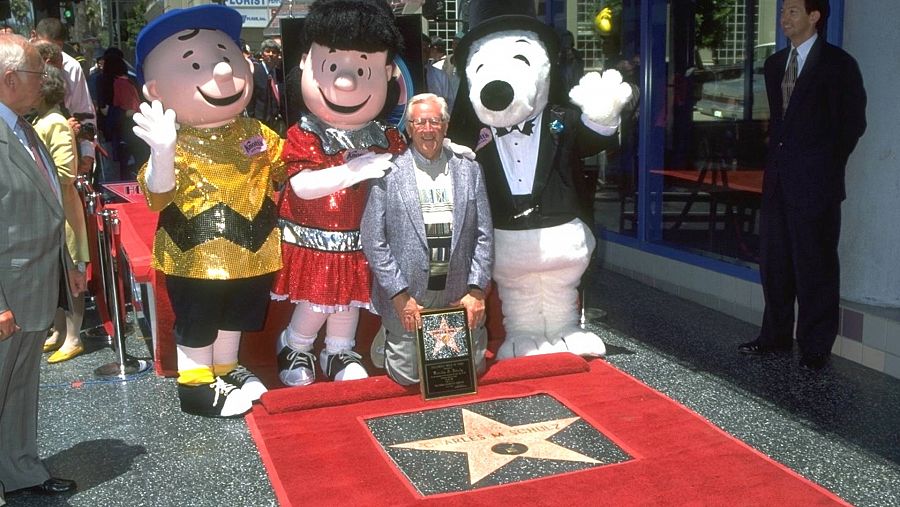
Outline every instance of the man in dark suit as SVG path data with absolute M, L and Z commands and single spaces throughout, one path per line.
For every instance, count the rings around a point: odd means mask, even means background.
M 272 39 L 267 39 L 261 43 L 261 60 L 252 62 L 253 74 L 253 94 L 247 110 L 249 116 L 257 119 L 284 137 L 285 132 L 284 109 L 282 97 L 284 77 L 283 76 L 281 60 L 282 56 L 280 43 Z
M 53 159 L 23 116 L 35 107 L 41 96 L 44 64 L 37 50 L 21 36 L 4 34 L 0 39 L 0 157 L 0 297 L 0 498 L 22 491 L 44 494 L 66 493 L 75 490 L 75 482 L 51 477 L 37 454 L 37 404 L 42 346 L 58 306 L 70 307 L 71 291 L 84 291 L 84 276 L 77 271 L 66 249 L 64 225 L 65 218 Z M 70 284 L 63 283 L 68 272 Z
M 765 64 L 765 79 L 770 112 L 769 153 L 764 177 L 760 227 L 761 251 L 760 269 L 765 300 L 762 328 L 758 339 L 738 346 L 740 353 L 757 356 L 790 351 L 793 345 L 795 300 L 798 307 L 796 338 L 801 354 L 800 365 L 806 369 L 819 370 L 827 364 L 839 327 L 839 273 L 838 248 L 842 202 L 845 197 L 844 173 L 848 158 L 866 127 L 865 112 L 866 96 L 857 62 L 843 50 L 828 43 L 819 34 L 828 16 L 828 0 L 785 0 L 781 11 L 781 25 L 792 46 L 768 57 Z

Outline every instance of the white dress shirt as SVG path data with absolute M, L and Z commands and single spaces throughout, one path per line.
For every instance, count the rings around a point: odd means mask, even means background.
M 63 63 L 63 70 L 66 77 L 66 93 L 64 99 L 64 105 L 71 114 L 80 113 L 87 113 L 96 115 L 82 68 L 78 61 L 63 51 L 62 55 Z M 95 156 L 93 142 L 80 140 L 79 145 L 80 156 Z M 81 122 L 96 126 L 96 117 Z
M 508 184 L 513 195 L 526 195 L 532 193 L 540 142 L 543 111 L 533 119 L 534 124 L 532 135 L 524 135 L 520 130 L 514 130 L 502 136 L 498 136 L 496 127 L 492 129 L 497 146 L 498 152 Z M 518 124 L 519 129 L 528 121 Z
M 810 38 L 803 42 L 800 46 L 796 47 L 797 53 L 797 76 L 799 77 L 811 49 L 818 37 L 818 36 L 815 32 Z M 788 62 L 785 67 L 785 71 L 790 61 L 790 57 L 788 57 Z

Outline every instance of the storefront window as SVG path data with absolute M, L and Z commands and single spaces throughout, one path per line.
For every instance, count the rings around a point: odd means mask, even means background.
M 661 167 L 649 167 L 650 177 L 661 179 L 658 220 L 659 242 L 711 257 L 755 263 L 758 259 L 759 209 L 766 150 L 765 139 L 769 113 L 763 74 L 763 62 L 775 49 L 776 0 L 727 0 L 714 2 L 695 2 L 693 13 L 689 3 L 670 4 L 669 33 L 667 56 L 666 139 L 664 162 Z
M 586 160 L 586 171 L 589 182 L 595 189 L 594 211 L 595 223 L 605 230 L 635 237 L 637 222 L 637 203 L 639 171 L 638 164 L 638 144 L 640 97 L 639 83 L 641 74 L 640 47 L 640 0 L 577 0 L 578 29 L 576 35 L 576 45 L 582 52 L 586 71 L 603 71 L 607 69 L 616 69 L 622 74 L 623 80 L 632 86 L 633 99 L 623 112 L 618 137 L 618 146 Z

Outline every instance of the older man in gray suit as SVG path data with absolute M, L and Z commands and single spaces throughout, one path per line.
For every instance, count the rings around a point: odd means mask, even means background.
M 37 404 L 42 346 L 57 307 L 71 302 L 71 291 L 84 291 L 84 276 L 77 271 L 65 247 L 64 216 L 56 170 L 51 157 L 23 116 L 37 104 L 44 75 L 44 63 L 36 49 L 18 35 L 1 35 L 0 40 L 0 185 L 0 506 L 5 495 L 25 491 L 41 494 L 60 494 L 75 490 L 75 482 L 51 477 L 37 454 Z M 63 282 L 66 272 L 70 272 L 68 285 Z
M 385 332 L 385 367 L 389 376 L 398 383 L 408 385 L 419 381 L 418 363 L 415 345 L 415 331 L 421 324 L 420 309 L 462 305 L 466 308 L 469 326 L 473 333 L 476 370 L 483 373 L 487 339 L 484 327 L 484 295 L 490 280 L 493 261 L 493 241 L 492 222 L 481 168 L 478 163 L 462 158 L 443 148 L 449 117 L 446 100 L 433 94 L 422 94 L 411 98 L 407 111 L 407 130 L 413 145 L 394 161 L 397 168 L 375 183 L 371 190 L 360 228 L 363 248 L 375 278 L 372 291 L 372 306 L 381 317 Z

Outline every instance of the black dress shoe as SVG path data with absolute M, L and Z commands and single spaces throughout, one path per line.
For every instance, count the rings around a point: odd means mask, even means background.
M 791 350 L 791 346 L 771 346 L 762 344 L 759 339 L 753 341 L 741 344 L 738 346 L 738 350 L 741 354 L 758 356 L 777 353 L 790 352 Z
M 829 362 L 829 358 L 826 354 L 825 356 L 805 356 L 800 359 L 800 367 L 805 370 L 810 371 L 817 372 L 823 369 Z
M 26 488 L 7 492 L 7 495 L 13 495 L 23 493 L 46 495 L 57 495 L 76 491 L 76 485 L 75 481 L 64 479 L 51 477 L 41 484 Z

